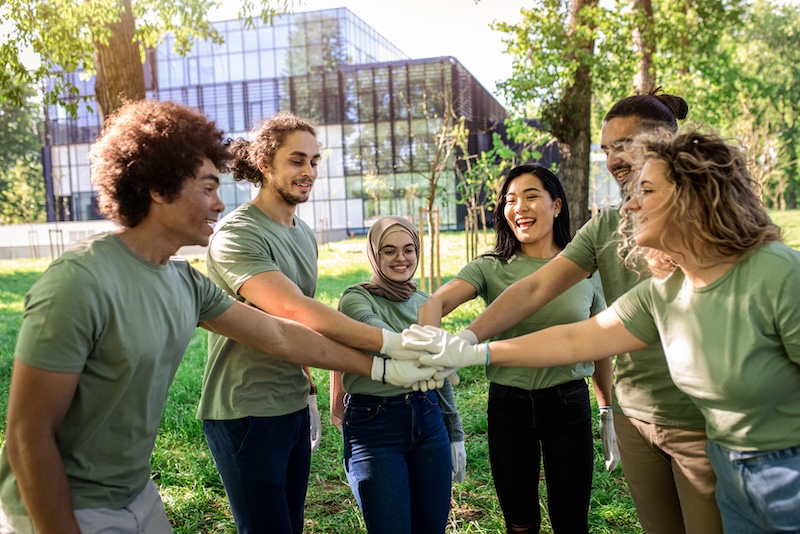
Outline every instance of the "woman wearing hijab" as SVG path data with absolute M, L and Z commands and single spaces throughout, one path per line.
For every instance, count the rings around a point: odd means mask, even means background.
M 451 491 L 451 461 L 454 480 L 463 481 L 466 459 L 461 424 L 456 411 L 451 384 L 447 381 L 441 390 L 424 392 L 363 379 L 357 375 L 335 373 L 332 382 L 332 420 L 336 420 L 337 405 L 345 404 L 342 425 L 344 448 L 344 466 L 350 486 L 361 509 L 369 534 L 427 534 L 444 532 L 448 521 Z M 412 282 L 419 260 L 419 236 L 414 226 L 403 217 L 384 217 L 373 224 L 368 234 L 367 253 L 373 273 L 369 281 L 352 286 L 345 291 L 339 303 L 339 310 L 355 320 L 374 326 L 400 332 L 416 321 L 418 308 L 429 297 Z

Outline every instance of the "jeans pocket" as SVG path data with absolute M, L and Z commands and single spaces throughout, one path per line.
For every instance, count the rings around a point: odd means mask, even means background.
M 499 400 L 504 398 L 508 396 L 509 392 L 509 388 L 506 386 L 492 382 L 489 386 L 488 396 L 490 399 Z
M 368 406 L 362 405 L 355 405 L 351 404 L 346 407 L 344 414 L 343 423 L 346 426 L 358 426 L 362 424 L 369 424 L 377 419 L 382 410 L 381 406 L 377 404 Z
M 583 406 L 589 402 L 588 387 L 584 381 L 580 380 L 577 380 L 557 386 L 562 403 L 566 406 L 571 407 Z
M 239 455 L 245 446 L 251 425 L 251 420 L 248 416 L 243 418 L 229 421 L 224 424 L 224 430 L 226 433 L 230 443 L 231 448 Z

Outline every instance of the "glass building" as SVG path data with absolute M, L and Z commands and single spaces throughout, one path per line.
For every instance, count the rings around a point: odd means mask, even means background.
M 317 231 L 325 231 L 333 239 L 364 232 L 376 217 L 386 215 L 416 215 L 423 205 L 436 155 L 437 137 L 451 111 L 463 118 L 470 133 L 467 150 L 471 155 L 490 148 L 492 133 L 501 128 L 507 112 L 454 57 L 411 59 L 346 8 L 275 16 L 271 25 L 255 19 L 251 28 L 239 20 L 211 23 L 225 44 L 197 41 L 186 57 L 176 54 L 172 35 L 167 35 L 161 45 L 149 52 L 144 66 L 148 98 L 177 101 L 200 109 L 231 137 L 244 137 L 264 119 L 286 110 L 315 121 L 324 155 L 310 201 L 298 207 L 298 215 Z M 48 107 L 45 178 L 49 195 L 48 220 L 86 220 L 99 218 L 87 157 L 89 146 L 101 130 L 96 107 L 81 106 L 76 119 L 68 116 L 62 107 Z M 456 202 L 456 175 L 451 157 L 438 182 L 438 206 L 442 229 L 463 228 L 464 207 Z M 256 193 L 250 183 L 235 183 L 230 176 L 225 176 L 220 191 L 228 212 Z M 74 74 L 72 81 L 83 95 L 93 95 L 94 80 Z

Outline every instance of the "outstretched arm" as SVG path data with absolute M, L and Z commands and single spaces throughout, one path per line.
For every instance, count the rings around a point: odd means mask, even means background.
M 461 279 L 453 279 L 445 284 L 434 292 L 419 309 L 417 316 L 417 324 L 424 325 L 441 326 L 441 319 L 462 304 L 477 297 L 477 291 L 473 285 Z
M 549 367 L 574 364 L 608 358 L 614 355 L 643 349 L 649 345 L 640 340 L 627 330 L 613 309 L 609 308 L 598 314 L 583 321 L 552 327 L 515 338 L 491 342 L 489 348 L 491 363 L 495 365 L 517 367 Z
M 227 310 L 213 319 L 202 322 L 200 326 L 214 332 L 251 346 L 289 362 L 318 368 L 339 370 L 369 377 L 373 358 L 359 351 L 336 342 L 297 322 L 273 316 L 241 303 L 237 302 Z
M 597 360 L 621 353 L 643 349 L 649 346 L 627 330 L 613 309 L 607 309 L 599 314 L 580 322 L 555 326 L 519 337 L 474 345 L 467 340 L 435 327 L 413 325 L 403 333 L 403 345 L 410 349 L 426 351 L 430 354 L 421 356 L 418 360 L 425 365 L 460 368 L 471 365 L 486 364 L 513 367 L 553 367 Z
M 510 286 L 481 313 L 467 328 L 473 332 L 479 340 L 485 340 L 502 333 L 538 311 L 545 305 L 568 289 L 587 277 L 589 273 L 564 256 L 557 256 L 537 271 Z
M 302 324 L 331 339 L 350 347 L 367 350 L 380 351 L 382 344 L 382 334 L 380 329 L 356 321 L 312 298 L 305 296 L 297 285 L 279 271 L 271 271 L 256 275 L 245 282 L 239 290 L 239 294 L 259 308 L 273 316 L 285 318 Z
M 320 368 L 337 370 L 357 374 L 396 385 L 407 386 L 432 378 L 435 370 L 428 368 L 418 368 L 414 360 L 397 361 L 371 357 L 359 351 L 332 340 L 299 323 L 270 315 L 251 306 L 237 302 L 219 316 L 201 323 L 201 327 L 255 348 L 288 362 Z M 401 334 L 392 334 L 398 337 L 398 347 Z

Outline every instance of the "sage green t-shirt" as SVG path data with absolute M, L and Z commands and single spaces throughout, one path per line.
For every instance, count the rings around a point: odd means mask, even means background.
M 650 343 L 660 337 L 674 383 L 695 401 L 705 417 L 708 438 L 730 449 L 744 451 L 768 451 L 800 445 L 800 252 L 774 241 L 742 256 L 728 272 L 706 287 L 694 288 L 678 269 L 668 279 L 645 281 L 613 304 L 613 308 L 627 329 L 642 341 Z
M 398 302 L 374 295 L 361 286 L 355 285 L 346 289 L 339 303 L 339 308 L 342 313 L 360 322 L 379 328 L 387 329 L 394 332 L 400 332 L 416 322 L 418 309 L 428 299 L 428 294 L 418 290 L 406 301 Z M 341 381 L 347 393 L 388 397 L 410 392 L 412 388 L 404 388 L 371 380 L 371 378 L 344 372 Z M 464 440 L 463 428 L 456 407 L 453 389 L 449 381 L 445 381 L 444 386 L 436 391 L 446 428 L 451 442 Z M 364 351 L 368 354 L 382 358 L 377 352 Z
M 176 258 L 163 265 L 154 264 L 133 253 L 116 234 L 105 233 L 83 242 L 54 261 L 31 288 L 25 298 L 25 311 L 15 350 L 15 358 L 31 366 L 50 371 L 81 374 L 74 397 L 56 434 L 56 438 L 68 479 L 74 508 L 120 508 L 130 503 L 143 489 L 150 477 L 150 459 L 170 384 L 198 323 L 216 317 L 235 302 L 185 261 Z M 7 513 L 20 516 L 26 513 L 4 449 L 0 457 L 0 498 Z
M 653 346 L 636 352 L 617 355 L 614 370 L 613 408 L 626 415 L 643 421 L 662 425 L 695 428 L 701 428 L 705 425 L 702 415 L 689 397 L 677 388 L 670 377 L 663 351 L 656 338 Z M 650 274 L 640 275 L 622 264 L 617 252 L 620 238 L 617 232 L 620 216 L 618 208 L 604 208 L 582 227 L 561 254 L 588 272 L 599 272 L 606 301 L 609 305 Z
M 253 204 L 245 203 L 222 219 L 211 239 L 207 256 L 208 277 L 230 295 L 243 302 L 251 304 L 238 294 L 239 289 L 250 278 L 264 272 L 279 271 L 297 285 L 305 296 L 313 298 L 316 289 L 317 273 L 317 245 L 312 231 L 300 218 L 294 217 L 294 226 L 288 227 L 272 220 Z M 217 334 L 208 333 L 208 361 L 204 373 L 202 391 L 197 414 L 197 418 L 212 420 L 230 420 L 251 416 L 262 417 L 286 415 L 302 409 L 308 405 L 309 382 L 301 366 L 275 357 Z
M 557 325 L 582 321 L 606 308 L 600 286 L 595 279 L 586 279 L 577 284 L 546 305 L 538 312 L 492 339 L 509 339 Z M 488 304 L 494 301 L 507 287 L 544 266 L 549 260 L 531 258 L 520 252 L 508 259 L 485 256 L 474 259 L 455 276 L 472 285 L 479 296 Z M 590 376 L 594 373 L 594 362 L 545 368 L 518 368 L 489 365 L 486 370 L 487 378 L 494 383 L 529 390 L 543 389 Z

